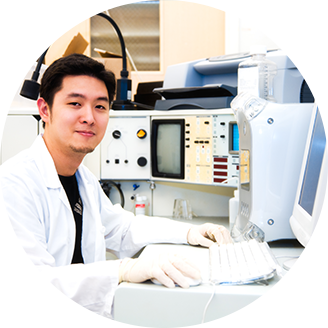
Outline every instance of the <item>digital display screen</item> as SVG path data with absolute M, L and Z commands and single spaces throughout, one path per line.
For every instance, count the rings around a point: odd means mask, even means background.
M 317 188 L 322 164 L 326 143 L 326 138 L 325 134 L 324 127 L 321 116 L 318 109 L 316 116 L 312 136 L 310 143 L 306 165 L 304 173 L 303 181 L 299 200 L 299 204 L 308 214 L 312 216 L 313 209 L 316 196 Z
M 169 118 L 167 119 L 156 119 L 152 121 L 151 151 L 152 165 L 152 175 L 155 177 L 159 177 L 177 179 L 184 179 L 184 154 L 185 140 L 185 119 L 174 119 Z
M 239 133 L 238 126 L 236 122 L 230 122 L 229 125 L 229 152 L 232 153 L 236 153 L 236 155 L 239 151 Z
M 181 163 L 180 159 L 181 149 L 181 144 L 180 140 L 181 136 L 181 126 L 178 124 L 161 124 L 158 126 L 157 139 L 157 155 L 157 166 L 158 172 L 170 174 L 181 174 Z
M 235 122 L 233 125 L 232 123 L 232 148 L 231 150 L 235 151 L 239 151 L 239 135 L 238 126 Z

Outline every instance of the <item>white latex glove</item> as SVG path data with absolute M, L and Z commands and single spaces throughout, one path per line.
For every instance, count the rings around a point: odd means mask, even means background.
M 195 279 L 200 279 L 201 275 L 199 269 L 189 260 L 179 255 L 171 254 L 160 254 L 154 257 L 143 257 L 135 259 L 126 258 L 121 263 L 119 271 L 119 281 L 133 282 L 136 283 L 145 281 L 152 278 L 156 279 L 165 286 L 171 288 L 175 287 L 175 283 L 184 288 L 188 288 L 190 286 L 185 276 Z
M 198 226 L 197 225 L 193 226 L 189 231 L 187 236 L 187 240 L 190 245 L 199 245 L 209 247 L 216 242 L 220 245 L 220 244 L 224 244 L 231 243 L 232 241 L 230 234 L 228 230 L 222 226 L 210 223 L 206 223 Z

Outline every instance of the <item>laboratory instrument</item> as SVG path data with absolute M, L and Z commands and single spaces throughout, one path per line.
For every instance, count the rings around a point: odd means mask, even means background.
M 112 112 L 106 133 L 102 142 L 92 154 L 87 155 L 85 163 L 100 180 L 146 180 L 191 183 L 207 185 L 237 186 L 239 171 L 239 146 L 237 125 L 232 110 L 230 108 L 210 111 L 203 110 L 183 111 L 172 111 L 169 116 L 161 111 Z
M 273 85 L 274 83 L 274 78 L 277 73 L 277 67 L 276 63 L 267 59 L 266 55 L 267 51 L 265 46 L 252 46 L 250 52 L 251 58 L 245 60 L 240 63 L 238 67 L 238 93 L 247 92 L 258 97 L 271 101 L 275 102 Z
M 232 104 L 236 117 L 239 130 L 240 161 L 239 190 L 239 208 L 237 218 L 232 230 L 232 237 L 236 240 L 241 240 L 253 238 L 260 240 L 271 241 L 282 239 L 295 239 L 288 220 L 292 214 L 296 192 L 311 114 L 316 105 L 312 103 L 304 104 L 275 104 L 247 93 L 242 93 L 235 98 Z
M 175 102 L 181 105 L 184 104 L 184 108 L 188 109 L 199 106 L 210 109 L 217 108 L 218 105 L 212 106 L 215 97 L 206 90 L 209 89 L 221 91 L 216 98 L 216 103 L 219 104 L 225 99 L 226 103 L 232 102 L 231 95 L 237 90 L 238 84 L 238 67 L 241 62 L 249 59 L 251 55 L 248 53 L 230 54 L 173 65 L 168 67 L 165 76 L 163 88 L 156 89 L 162 93 L 165 99 L 157 101 L 155 105 L 155 109 L 170 110 L 173 106 L 174 90 L 176 91 Z M 277 65 L 277 73 L 274 78 L 273 83 L 274 95 L 276 103 L 287 103 L 314 102 L 312 94 L 306 82 L 298 69 L 287 55 L 280 49 L 267 51 L 266 58 Z M 189 89 L 196 90 L 200 96 L 196 99 L 189 100 L 194 96 L 188 94 Z M 206 100 L 208 103 L 207 107 L 202 104 Z M 168 103 L 165 109 L 165 102 Z M 168 96 L 166 100 L 166 92 Z

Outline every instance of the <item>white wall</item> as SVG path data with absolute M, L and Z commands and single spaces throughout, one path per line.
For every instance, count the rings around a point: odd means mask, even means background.
M 266 45 L 268 49 L 328 49 L 328 31 L 327 27 L 328 15 L 234 15 L 226 12 L 225 37 L 225 50 L 226 54 L 230 54 L 249 51 L 251 45 L 257 44 Z

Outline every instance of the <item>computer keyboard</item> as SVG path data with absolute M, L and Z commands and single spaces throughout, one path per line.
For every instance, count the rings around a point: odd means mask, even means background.
M 246 284 L 269 279 L 273 277 L 278 267 L 278 265 L 269 247 L 266 242 L 259 242 L 253 239 L 252 240 L 220 245 L 216 244 L 210 247 L 209 251 L 210 265 L 210 281 L 215 284 Z

